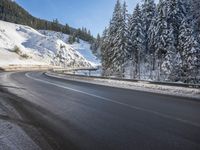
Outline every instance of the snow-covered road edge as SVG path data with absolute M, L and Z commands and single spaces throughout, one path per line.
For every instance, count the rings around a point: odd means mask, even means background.
M 6 90 L 6 85 L 5 87 L 1 85 L 0 86 L 0 149 L 3 150 L 7 150 L 5 149 L 12 150 L 28 150 L 26 149 L 33 150 L 38 150 L 47 149 L 51 150 L 52 149 L 45 139 L 35 126 L 33 122 L 26 120 L 23 116 L 21 110 L 19 111 L 14 104 L 13 101 L 17 101 L 18 98 L 13 95 Z M 16 88 L 18 87 L 14 87 L 12 88 Z
M 192 98 L 198 100 L 200 100 L 200 89 L 196 88 L 191 88 L 181 87 L 162 85 L 153 84 L 149 84 L 146 82 L 138 82 L 124 81 L 120 81 L 109 79 L 103 79 L 86 77 L 82 77 L 70 75 L 56 73 L 50 72 L 46 72 L 45 75 L 52 77 L 70 80 L 75 81 L 94 84 L 107 86 L 112 87 L 128 89 L 133 90 L 142 91 L 160 94 L 175 96 L 181 97 Z

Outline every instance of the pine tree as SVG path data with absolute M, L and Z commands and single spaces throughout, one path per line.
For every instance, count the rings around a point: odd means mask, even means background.
M 178 48 L 178 39 L 180 32 L 180 27 L 182 22 L 186 17 L 186 13 L 187 13 L 186 9 L 187 5 L 186 0 L 168 0 L 166 1 L 167 7 L 167 20 L 168 26 L 171 26 L 172 25 L 174 34 L 175 42 L 175 44 L 174 42 L 176 48 Z
M 182 67 L 182 61 L 181 57 L 180 52 L 177 52 L 174 56 L 175 60 L 174 58 L 173 65 L 172 63 L 170 64 L 174 66 L 173 67 L 171 71 L 170 69 L 170 75 L 169 73 L 168 79 L 169 81 L 174 82 L 181 81 L 182 75 L 181 69 Z
M 74 44 L 72 43 L 76 42 L 76 37 L 73 33 L 73 35 L 70 35 L 68 39 L 68 43 L 70 44 Z
M 150 53 L 149 50 L 148 44 L 149 46 L 148 32 L 153 19 L 155 15 L 156 7 L 155 2 L 154 4 L 154 0 L 144 0 L 144 2 L 142 6 L 142 20 L 144 29 L 145 43 L 145 53 L 148 54 Z
M 156 68 L 158 72 L 157 73 L 157 79 L 160 80 L 161 70 L 162 69 L 161 66 L 164 60 L 165 56 L 166 52 L 167 54 L 167 49 L 169 46 L 167 42 L 168 40 L 168 35 L 169 33 L 167 21 L 167 8 L 166 1 L 160 0 L 158 5 L 157 12 L 156 21 L 155 25 L 156 25 L 154 30 L 155 32 L 155 55 L 154 53 L 155 57 L 157 66 Z
M 199 75 L 200 63 L 199 65 L 200 48 L 200 44 L 195 37 L 194 31 L 194 27 L 192 26 L 191 21 L 190 19 L 187 19 L 182 22 L 179 39 L 180 45 L 179 49 L 183 50 L 181 52 L 182 65 L 180 67 L 179 72 L 181 72 L 182 80 L 184 82 L 191 82 L 195 83 L 198 82 L 197 77 Z
M 109 56 L 110 56 L 109 51 L 110 53 L 109 49 L 110 50 L 109 46 L 110 42 L 109 44 L 108 30 L 106 27 L 104 31 L 103 32 L 102 37 L 101 41 L 102 39 L 100 50 L 101 48 L 101 61 L 103 69 L 102 74 L 104 76 L 109 76 L 110 72 L 109 74 L 110 64 L 111 64 Z
M 175 42 L 174 37 L 172 24 L 167 31 L 168 33 L 166 41 L 166 45 L 165 45 L 167 50 L 166 53 L 164 60 L 162 64 L 162 72 L 163 72 L 165 76 L 164 77 L 165 79 L 169 78 L 170 75 L 174 69 L 174 65 L 178 63 L 177 61 L 176 63 L 177 59 L 176 57 L 177 53 L 174 42 Z
M 153 60 L 152 53 L 152 49 L 151 51 L 149 44 L 150 46 L 151 39 L 149 38 L 150 36 L 148 35 L 151 29 L 150 26 L 151 26 L 156 13 L 156 5 L 154 1 L 155 0 L 144 0 L 143 4 L 142 5 L 142 21 L 144 29 L 144 43 L 145 41 L 144 45 L 145 51 L 144 50 L 145 54 L 143 58 L 142 56 L 142 62 L 144 62 L 143 66 L 145 66 L 145 68 L 143 70 L 145 69 L 145 72 L 148 73 L 143 75 L 147 76 L 150 71 L 150 77 L 152 73 L 151 71 L 153 67 L 152 64 Z
M 134 75 L 136 77 L 140 78 L 140 73 L 141 57 L 145 56 L 144 55 L 144 36 L 144 29 L 142 25 L 142 17 L 141 10 L 139 5 L 137 5 L 134 11 L 132 16 L 130 17 L 129 22 L 129 28 L 128 26 L 129 32 L 129 37 L 130 41 L 129 50 L 131 57 L 133 61 L 133 67 L 135 68 Z
M 111 74 L 116 75 L 122 77 L 124 72 L 124 68 L 125 60 L 127 53 L 127 24 L 126 20 L 127 14 L 126 6 L 125 2 L 123 6 L 122 6 L 119 0 L 117 0 L 113 14 L 113 16 L 110 22 L 110 25 L 108 29 L 108 42 L 106 47 L 108 47 L 108 53 L 107 53 L 109 60 L 108 59 L 109 64 L 109 68 L 108 68 L 111 72 Z
M 93 44 L 91 44 L 91 49 L 93 52 L 93 54 L 99 58 L 100 58 L 100 52 L 101 54 L 100 49 L 100 48 L 102 41 L 102 40 L 99 34 L 98 34 Z
M 116 68 L 116 70 L 119 74 L 120 78 L 121 77 L 125 76 L 123 75 L 125 71 L 124 72 L 125 66 L 125 64 L 127 60 L 128 51 L 128 47 L 127 30 L 127 7 L 125 1 L 124 3 L 121 12 L 121 18 L 118 18 L 118 25 L 119 23 L 118 29 L 116 33 L 116 38 L 115 36 L 116 43 L 114 47 L 115 47 L 115 51 L 114 49 L 115 55 L 114 53 L 115 59 L 114 58 L 113 62 Z
M 71 35 L 71 31 L 70 28 L 68 24 L 67 24 L 62 28 L 62 32 L 69 35 L 70 33 Z
M 157 23 L 158 13 L 158 9 L 156 9 L 154 17 L 153 16 L 152 21 L 151 23 L 147 34 L 148 38 L 148 46 L 149 52 L 150 62 L 149 62 L 151 67 L 150 70 L 150 78 L 152 78 L 152 74 L 155 69 L 156 69 L 155 64 L 156 66 L 156 55 L 155 57 L 156 52 L 155 54 L 156 48 L 156 43 L 157 27 Z
M 154 0 L 143 0 L 142 10 L 138 4 L 131 16 L 127 17 L 126 3 L 122 6 L 119 0 L 118 0 L 115 6 L 112 19 L 111 19 L 109 27 L 104 32 L 100 41 L 101 56 L 104 75 L 115 75 L 116 72 L 121 77 L 123 76 L 125 64 L 132 62 L 132 65 L 134 77 L 140 79 L 141 75 L 145 75 L 143 71 L 145 65 L 145 69 L 148 69 L 147 64 L 151 66 L 149 70 L 157 70 L 157 77 L 155 74 L 156 72 L 150 71 L 152 79 L 162 80 L 179 81 L 194 83 L 199 82 L 200 70 L 200 31 L 198 25 L 199 11 L 194 5 L 198 6 L 199 2 L 195 0 L 160 0 L 157 6 L 155 6 Z M 97 43 L 94 47 L 98 47 Z
M 195 23 L 195 30 L 199 35 L 200 31 L 200 8 L 199 10 L 200 6 L 200 1 L 198 0 L 190 0 L 191 2 L 190 4 L 191 6 L 192 15 L 194 16 L 192 16 Z
M 159 4 L 158 5 L 158 9 L 156 21 L 156 25 L 155 29 L 154 29 L 156 33 L 155 38 L 155 44 L 156 42 L 155 48 L 156 50 L 155 51 L 157 58 L 158 59 L 162 59 L 163 57 L 163 55 L 165 55 L 167 51 L 166 46 L 167 42 L 165 41 L 167 41 L 169 30 L 168 32 L 167 15 L 167 10 L 166 1 L 160 0 Z
M 112 73 L 116 72 L 117 71 L 116 67 L 118 66 L 115 66 L 114 61 L 116 57 L 118 47 L 116 47 L 116 46 L 118 39 L 116 39 L 117 35 L 117 31 L 118 31 L 120 24 L 121 26 L 120 21 L 120 19 L 122 19 L 121 9 L 122 11 L 121 5 L 119 0 L 117 0 L 117 2 L 115 6 L 112 19 L 111 19 L 108 31 L 108 36 L 109 40 L 108 38 L 109 44 L 109 51 L 108 56 L 110 60 L 109 59 L 110 65 L 110 69 Z

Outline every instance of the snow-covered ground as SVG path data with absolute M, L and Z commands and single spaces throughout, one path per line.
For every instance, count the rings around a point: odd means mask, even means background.
M 95 66 L 99 66 L 100 64 L 100 60 L 95 56 L 94 55 L 90 49 L 90 46 L 92 46 L 88 43 L 84 41 L 80 40 L 80 43 L 76 43 L 71 46 L 78 51 L 80 53 L 91 63 Z
M 0 150 L 42 150 L 41 146 L 39 146 L 38 142 L 42 143 L 44 148 L 50 150 L 51 150 L 51 147 L 38 131 L 35 129 L 34 125 L 31 125 L 31 123 L 24 121 L 23 118 L 20 114 L 10 102 L 11 96 L 6 94 L 5 92 L 0 92 Z
M 79 43 L 76 42 L 73 44 L 70 45 L 83 56 L 93 65 L 96 66 L 100 65 L 100 61 L 92 52 L 91 48 L 90 48 L 91 46 L 92 45 L 87 42 L 82 40 L 81 39 Z M 59 39 L 67 43 L 68 43 L 69 35 L 64 34 L 59 32 L 51 31 L 43 30 L 39 30 L 40 33 L 44 35 L 54 37 Z
M 47 65 L 47 62 L 46 64 L 44 60 L 44 62 L 41 60 L 40 62 L 38 58 L 38 60 L 33 58 L 31 59 L 24 59 L 19 55 L 15 53 L 10 51 L 10 50 L 4 48 L 0 48 L 0 66 L 14 65 L 14 64 L 19 65 L 21 64 L 22 65 L 24 64 L 29 65 L 33 64 L 38 65 Z
M 129 89 L 141 91 L 163 94 L 172 95 L 184 97 L 188 97 L 195 98 L 200 100 L 200 89 L 196 88 L 192 88 L 180 87 L 164 85 L 150 84 L 147 82 L 142 81 L 140 82 L 122 81 L 119 80 L 105 79 L 96 78 L 84 77 L 73 76 L 55 73 L 49 72 L 48 71 L 47 75 L 59 78 L 65 78 L 69 80 L 74 80 L 82 82 L 86 82 L 94 84 L 96 84 L 113 87 Z
M 49 65 L 65 67 L 77 67 L 75 68 L 91 67 L 98 62 L 94 59 L 94 55 L 91 54 L 91 50 L 89 49 L 90 45 L 82 40 L 80 44 L 71 45 L 66 43 L 69 36 L 61 33 L 49 31 L 44 31 L 48 34 L 45 35 L 39 32 L 32 28 L 27 26 L 10 23 L 4 21 L 0 21 L 0 67 L 3 66 L 20 64 L 29 65 L 29 64 L 34 65 Z M 82 54 L 81 50 L 85 50 Z

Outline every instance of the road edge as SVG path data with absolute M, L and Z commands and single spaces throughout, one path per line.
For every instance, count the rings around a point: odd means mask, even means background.
M 131 90 L 143 92 L 153 93 L 161 95 L 165 95 L 170 96 L 181 98 L 187 98 L 191 100 L 200 102 L 200 89 L 193 89 L 198 91 L 199 94 L 190 94 L 178 93 L 174 93 L 171 91 L 166 91 L 168 90 L 162 91 L 158 89 L 152 89 L 144 87 L 143 88 L 132 85 L 129 85 L 130 82 L 127 81 L 127 84 L 124 84 L 124 81 L 123 81 L 120 86 L 120 81 L 105 79 L 96 79 L 88 77 L 79 77 L 71 75 L 70 76 L 68 75 L 56 73 L 48 72 L 44 72 L 44 75 L 55 78 L 62 79 L 66 80 L 75 81 L 92 84 L 104 86 L 116 88 L 126 89 Z M 112 81 L 112 83 L 111 85 L 109 81 Z M 185 88 L 188 89 L 193 90 L 190 88 Z M 167 87 L 171 87 L 169 86 L 164 86 Z M 145 83 L 146 82 L 142 83 L 145 84 Z M 181 87 L 176 87 L 179 88 Z M 158 86 L 157 84 L 156 86 Z

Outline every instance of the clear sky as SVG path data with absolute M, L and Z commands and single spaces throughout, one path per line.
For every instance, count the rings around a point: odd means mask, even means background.
M 116 0 L 16 0 L 17 3 L 27 10 L 34 16 L 38 17 L 42 19 L 52 20 L 56 18 L 63 24 L 67 23 L 71 26 L 77 28 L 81 27 L 85 27 L 91 30 L 91 32 L 95 35 L 98 33 L 102 33 L 103 29 L 107 26 L 112 15 L 112 14 Z M 142 0 L 126 0 L 128 7 L 128 11 L 132 12 L 136 4 Z

